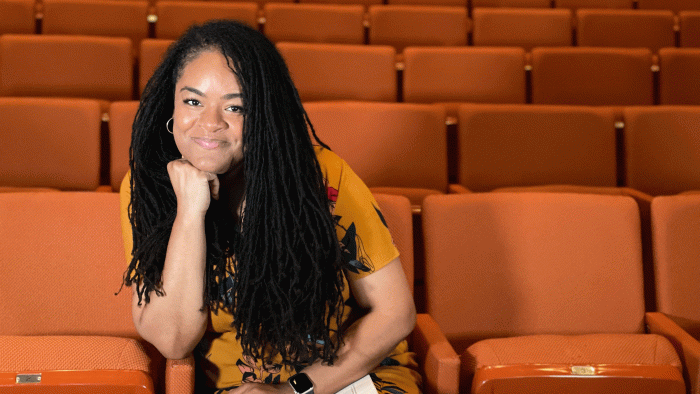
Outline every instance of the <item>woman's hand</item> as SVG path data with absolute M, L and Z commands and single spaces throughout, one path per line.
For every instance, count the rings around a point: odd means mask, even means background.
M 167 166 L 168 173 L 178 202 L 178 211 L 184 214 L 196 214 L 201 215 L 205 214 L 210 204 L 211 198 L 218 199 L 219 193 L 219 180 L 217 175 L 209 172 L 202 171 L 193 166 L 190 162 L 183 158 L 169 162 Z
M 256 383 L 248 382 L 250 383 L 245 383 L 238 387 L 234 389 L 228 391 L 229 394 L 294 394 L 294 393 L 290 385 L 286 383 L 278 384 L 275 385 L 271 384 Z

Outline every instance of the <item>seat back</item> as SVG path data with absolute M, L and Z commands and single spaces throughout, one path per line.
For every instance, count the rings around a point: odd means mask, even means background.
M 144 0 L 102 0 L 98 2 L 91 0 L 44 0 L 43 5 L 42 34 L 91 35 L 121 37 L 127 37 L 131 39 L 135 50 L 138 50 L 138 46 L 141 40 L 148 37 L 148 2 Z
M 339 100 L 396 101 L 397 97 L 397 77 L 395 67 L 395 49 L 389 46 L 298 43 L 277 43 L 278 49 L 284 58 L 302 101 Z
M 411 205 L 409 199 L 403 196 L 398 195 L 378 194 L 373 194 L 377 202 L 391 234 L 394 242 L 400 254 L 400 259 L 411 291 L 413 291 L 414 285 L 414 259 L 413 236 L 413 229 Z
M 658 311 L 665 313 L 695 338 L 700 339 L 700 312 L 697 307 L 700 302 L 700 293 L 697 284 L 700 279 L 700 242 L 700 194 L 689 194 L 688 195 L 664 196 L 653 198 L 651 211 L 654 260 Z
M 365 9 L 362 5 L 318 4 L 274 3 L 267 3 L 264 8 L 265 19 L 264 32 L 267 37 L 274 42 L 282 41 L 336 43 L 345 44 L 364 44 L 365 34 L 363 23 Z
M 466 7 L 430 6 L 376 5 L 369 7 L 369 43 L 373 45 L 390 45 L 395 47 L 398 53 L 408 46 L 461 46 L 467 44 L 467 32 L 469 28 L 469 23 Z
M 679 14 L 679 39 L 681 47 L 700 47 L 700 11 L 681 11 Z
M 468 7 L 468 0 L 387 0 L 387 4 L 392 5 L 412 5 L 435 6 L 449 6 Z
M 653 105 L 653 93 L 652 56 L 650 50 L 641 48 L 608 48 L 570 47 L 568 48 L 534 48 L 532 52 L 532 102 L 538 104 L 601 105 Z
M 110 184 L 113 191 L 119 191 L 121 183 L 129 168 L 129 153 L 132 131 L 132 127 L 139 104 L 139 101 L 124 101 L 111 103 L 109 110 L 110 171 Z
M 174 41 L 169 39 L 145 39 L 141 41 L 139 60 L 139 93 L 143 93 L 145 86 L 162 60 L 168 48 Z
M 579 9 L 576 13 L 577 21 L 577 44 L 581 46 L 602 47 L 620 47 L 635 48 L 640 47 L 649 48 L 652 52 L 656 52 L 661 48 L 675 46 L 674 16 L 671 11 L 661 10 Z
M 657 106 L 653 107 L 629 107 L 624 110 L 625 129 L 626 185 L 652 195 L 668 195 L 690 190 L 700 190 L 700 178 L 697 173 L 700 168 L 700 135 L 698 131 L 700 124 L 700 109 L 694 106 Z
M 0 145 L 0 186 L 43 188 L 52 188 L 68 190 L 95 190 L 100 184 L 100 146 L 101 112 L 99 103 L 93 100 L 46 98 L 5 98 L 0 98 L 0 115 L 5 133 L 5 142 Z
M 127 288 L 120 290 L 121 280 L 126 268 L 121 232 L 119 198 L 117 193 L 64 192 L 60 193 L 0 193 L 0 253 L 4 258 L 4 274 L 0 280 L 0 316 L 5 322 L 0 329 L 0 335 L 69 335 L 138 337 L 131 318 L 131 291 Z
M 480 339 L 534 334 L 643 333 L 644 307 L 639 215 L 636 203 L 630 197 L 576 194 L 538 193 L 475 193 L 458 195 L 427 196 L 423 205 L 423 228 L 425 251 L 426 312 L 433 316 L 459 354 L 468 346 Z
M 447 148 L 444 107 L 429 105 L 397 103 L 347 102 L 318 102 L 305 104 L 305 108 L 320 139 L 330 146 L 357 174 L 369 187 L 380 186 L 433 189 L 445 192 L 447 188 Z
M 155 27 L 155 38 L 168 39 L 178 39 L 192 24 L 200 24 L 213 19 L 236 19 L 256 29 L 258 28 L 257 16 L 259 7 L 257 3 L 251 2 L 226 2 L 212 1 L 202 2 L 180 1 L 158 1 L 156 4 L 156 11 L 158 18 Z
M 686 10 L 700 10 L 700 4 L 695 0 L 636 0 L 637 8 L 642 9 L 653 9 L 670 10 L 676 13 Z
M 132 98 L 133 72 L 133 62 L 131 40 L 127 38 L 87 36 L 49 35 L 5 35 L 0 38 L 0 81 L 0 95 L 9 96 L 57 96 L 91 98 L 106 100 L 128 100 Z
M 634 0 L 556 0 L 554 5 L 558 8 L 567 8 L 575 11 L 576 9 L 581 8 L 600 9 L 609 8 L 628 9 L 632 9 Z
M 532 8 L 549 8 L 551 2 L 548 0 L 471 0 L 471 5 L 473 8 L 480 7 L 514 7 L 523 8 L 527 7 Z
M 0 20 L 0 34 L 33 34 L 36 28 L 35 7 L 35 0 L 5 0 L 0 3 L 0 15 L 4 16 Z
M 659 51 L 659 104 L 664 105 L 700 105 L 700 91 L 695 87 L 700 86 L 700 74 L 696 73 L 700 66 L 700 48 L 664 48 Z
M 427 103 L 440 102 L 478 102 L 501 103 L 526 103 L 525 51 L 521 48 L 453 47 L 409 47 L 404 50 L 405 67 L 403 73 L 403 99 L 407 102 Z
M 501 187 L 561 184 L 588 186 L 615 186 L 617 174 L 616 159 L 615 116 L 612 109 L 604 107 L 521 105 L 470 104 L 460 106 L 458 110 L 458 182 L 472 191 L 486 191 Z
M 472 12 L 473 25 L 472 30 L 473 44 L 477 46 L 516 46 L 521 47 L 528 51 L 537 46 L 572 46 L 572 14 L 570 10 L 564 9 L 499 8 L 475 8 Z

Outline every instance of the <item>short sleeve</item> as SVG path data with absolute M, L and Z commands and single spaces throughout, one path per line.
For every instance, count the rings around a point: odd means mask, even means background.
M 399 256 L 398 250 L 394 244 L 385 220 L 372 194 L 369 189 L 344 161 L 337 159 L 342 162 L 338 167 L 339 173 L 337 178 L 331 175 L 327 178 L 329 183 L 328 195 L 331 202 L 333 216 L 336 223 L 336 232 L 339 239 L 347 273 L 351 279 L 358 279 L 368 275 L 380 269 Z
M 122 182 L 120 188 L 120 213 L 122 230 L 122 234 L 125 252 L 125 256 L 128 264 L 132 261 L 133 244 L 132 229 L 129 217 L 129 213 L 128 211 L 131 197 L 130 182 L 130 172 L 127 173 Z

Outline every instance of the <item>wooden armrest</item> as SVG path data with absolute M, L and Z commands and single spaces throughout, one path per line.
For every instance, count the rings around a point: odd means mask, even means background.
M 194 393 L 195 375 L 195 364 L 193 356 L 191 355 L 184 359 L 169 359 L 166 361 L 165 382 L 165 390 L 166 394 L 190 394 Z
M 686 383 L 690 388 L 690 393 L 696 394 L 700 394 L 700 342 L 689 334 L 664 314 L 659 312 L 647 312 L 645 318 L 648 332 L 664 336 L 672 343 L 681 359 L 683 366 L 683 372 Z
M 423 389 L 428 394 L 459 394 L 459 375 L 460 361 L 458 356 L 432 317 L 427 314 L 418 314 L 415 328 L 412 334 L 413 351 L 417 354 L 419 362 L 422 366 L 424 380 Z

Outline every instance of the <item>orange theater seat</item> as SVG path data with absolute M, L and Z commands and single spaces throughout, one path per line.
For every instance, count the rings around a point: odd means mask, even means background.
M 594 48 L 586 47 L 546 48 L 533 48 L 532 55 L 532 102 L 538 104 L 599 105 L 653 105 L 653 94 L 652 55 L 649 49 L 639 48 Z
M 659 77 L 659 93 L 661 105 L 679 104 L 684 105 L 700 105 L 700 92 L 697 88 L 700 84 L 700 74 L 697 72 L 700 68 L 700 48 L 664 48 L 659 51 L 659 64 L 660 68 Z
M 626 182 L 628 186 L 652 195 L 669 195 L 691 190 L 700 190 L 700 178 L 697 173 L 700 168 L 700 108 L 696 106 L 656 106 L 654 107 L 629 107 L 624 109 L 625 132 Z
M 162 60 L 170 44 L 174 42 L 173 40 L 165 39 L 145 39 L 141 41 L 139 60 L 139 66 L 138 70 L 139 74 L 139 92 L 143 93 L 145 86 Z
M 273 42 L 285 41 L 354 44 L 364 44 L 365 30 L 363 23 L 365 11 L 363 5 L 317 4 L 267 3 L 264 8 L 265 19 L 264 30 L 265 35 Z
M 635 48 L 640 47 L 649 48 L 652 52 L 656 52 L 661 48 L 675 46 L 674 16 L 672 12 L 663 10 L 579 9 L 576 13 L 577 21 L 577 42 L 579 46 L 600 47 L 620 47 Z
M 393 45 L 399 53 L 407 46 L 461 46 L 467 44 L 467 32 L 470 26 L 465 7 L 429 6 L 378 5 L 369 7 L 369 43 L 373 45 Z
M 628 9 L 632 9 L 634 0 L 555 0 L 554 3 L 557 8 L 568 8 L 574 11 L 579 8 L 600 9 L 611 8 Z
M 91 35 L 121 37 L 127 37 L 131 39 L 136 52 L 140 41 L 148 36 L 148 2 L 144 0 L 43 0 L 42 34 Z
M 506 393 L 686 393 L 681 362 L 672 344 L 659 333 L 645 334 L 645 323 L 654 318 L 644 312 L 639 213 L 633 198 L 619 196 L 543 193 L 473 193 L 458 195 L 429 196 L 424 200 L 423 217 L 427 303 L 427 311 L 435 320 L 462 359 L 461 392 L 501 394 Z
M 700 47 L 700 11 L 683 11 L 679 13 L 680 37 L 680 47 Z
M 4 0 L 0 2 L 0 15 L 3 15 L 0 19 L 0 35 L 9 33 L 20 34 L 33 34 L 36 28 L 35 7 L 35 0 Z
M 521 48 L 464 47 L 407 47 L 404 52 L 405 67 L 403 71 L 403 100 L 407 102 L 426 103 L 440 103 L 446 106 L 449 116 L 456 117 L 458 103 L 469 102 L 492 103 L 526 103 L 525 49 Z
M 522 47 L 528 51 L 537 46 L 572 46 L 572 14 L 570 10 L 562 9 L 501 8 L 475 8 L 472 12 L 473 25 L 472 30 L 473 44 L 477 46 L 517 46 Z
M 293 43 L 285 42 L 276 45 L 284 58 L 296 86 L 303 101 L 338 100 L 397 101 L 397 79 L 395 67 L 395 49 L 389 46 L 376 46 L 329 44 Z
M 516 7 L 521 8 L 525 7 L 534 8 L 550 8 L 550 0 L 471 0 L 471 4 L 472 8 L 481 7 Z
M 467 104 L 459 107 L 458 118 L 458 183 L 470 190 L 482 192 L 504 187 L 564 184 L 583 186 L 614 187 L 616 183 L 616 163 L 615 118 L 613 109 L 602 107 L 527 105 Z
M 468 0 L 387 0 L 387 4 L 392 5 L 412 5 L 435 6 L 447 6 L 468 7 Z
M 332 150 L 345 160 L 373 192 L 404 195 L 409 198 L 414 209 L 419 210 L 423 199 L 427 194 L 446 193 L 448 188 L 445 110 L 441 106 L 399 103 L 357 102 L 317 102 L 305 104 L 305 108 L 320 139 L 330 146 Z
M 0 393 L 46 393 L 73 394 L 95 392 L 146 394 L 154 392 L 151 375 L 155 370 L 147 352 L 139 340 L 131 318 L 131 291 L 125 288 L 117 295 L 125 268 L 119 213 L 119 197 L 117 193 L 65 192 L 61 193 L 6 193 L 0 195 L 0 253 L 3 257 L 3 275 L 0 281 L 0 317 L 3 323 L 0 333 Z
M 371 5 L 383 4 L 383 0 L 299 0 L 299 3 L 322 4 L 351 4 L 349 5 L 356 4 L 363 5 L 365 8 Z M 284 2 L 296 2 L 292 0 L 288 0 Z M 279 2 L 278 0 L 274 2 Z
M 101 113 L 99 102 L 93 100 L 44 98 L 5 98 L 0 98 L 0 114 L 5 132 L 5 142 L 0 145 L 0 189 L 5 187 L 24 188 L 50 188 L 66 190 L 96 190 L 100 184 L 100 141 Z
M 700 3 L 696 0 L 636 0 L 637 8 L 642 9 L 655 9 L 670 10 L 676 13 L 686 10 L 700 10 Z
M 247 24 L 256 29 L 258 28 L 257 13 L 258 15 L 258 4 L 253 2 L 230 2 L 208 1 L 204 2 L 184 1 L 158 1 L 156 4 L 156 13 L 158 18 L 155 27 L 155 38 L 168 39 L 176 39 L 186 31 L 188 27 L 194 24 L 200 24 L 212 19 L 235 19 Z
M 119 191 L 121 183 L 129 169 L 129 150 L 131 141 L 132 127 L 139 104 L 138 101 L 111 102 L 109 110 L 110 172 L 110 184 L 113 191 Z
M 133 62 L 131 40 L 127 38 L 60 35 L 5 35 L 0 38 L 0 81 L 0 94 L 6 96 L 27 96 L 74 97 L 91 98 L 111 101 L 116 100 L 128 100 L 132 98 L 133 72 Z

